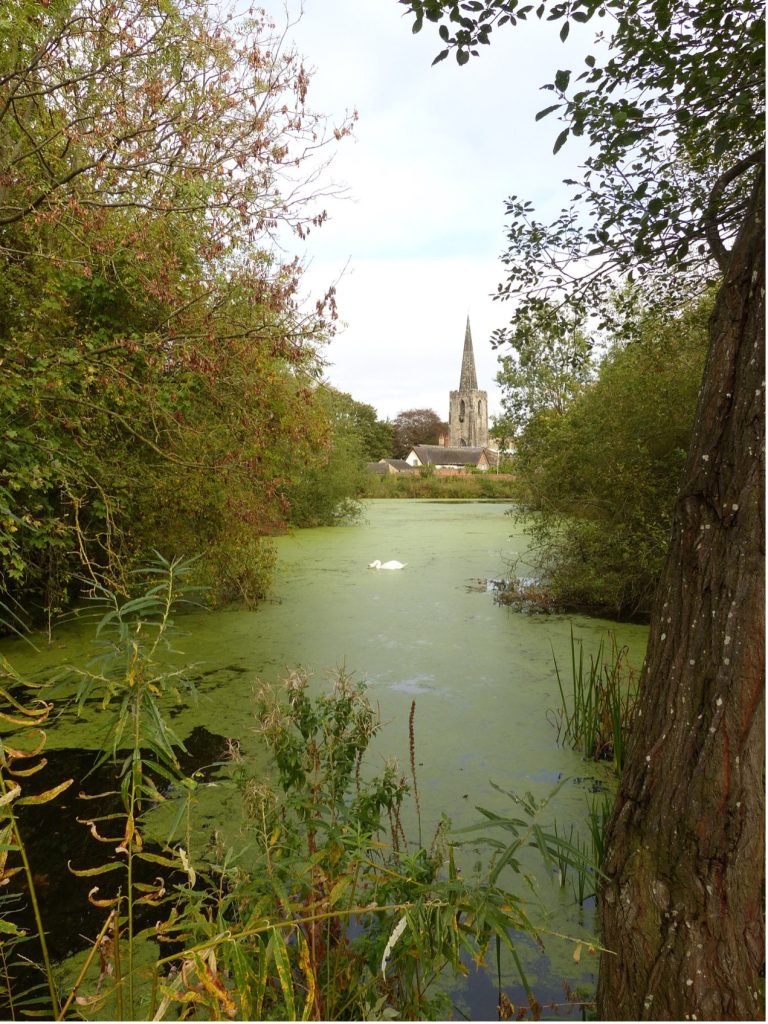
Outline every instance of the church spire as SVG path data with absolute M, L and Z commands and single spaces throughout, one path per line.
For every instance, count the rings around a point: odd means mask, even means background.
M 478 389 L 470 326 L 469 317 L 468 315 L 466 326 L 463 355 L 459 388 L 461 392 L 476 390 Z
M 467 317 L 459 390 L 450 392 L 449 405 L 449 446 L 482 448 L 488 445 L 488 420 L 487 393 L 478 389 L 469 317 Z

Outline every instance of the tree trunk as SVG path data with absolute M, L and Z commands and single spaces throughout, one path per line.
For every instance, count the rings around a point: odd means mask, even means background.
M 600 1019 L 715 1020 L 764 1019 L 759 973 L 764 959 L 764 506 L 764 176 L 761 169 L 710 320 L 710 347 L 690 451 L 677 504 L 669 553 L 656 595 L 638 713 L 607 839 L 606 879 L 600 894 L 602 942 L 612 953 L 602 953 L 597 998 Z

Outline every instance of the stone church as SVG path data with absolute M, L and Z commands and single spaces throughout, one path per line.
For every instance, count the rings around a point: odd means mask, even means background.
M 478 388 L 469 317 L 466 324 L 459 388 L 450 392 L 449 407 L 449 430 L 448 447 L 460 447 L 483 448 L 488 447 L 488 412 L 487 393 Z
M 467 318 L 465 333 L 459 388 L 450 392 L 449 401 L 449 434 L 441 436 L 439 445 L 415 445 L 408 454 L 405 461 L 411 469 L 430 465 L 439 473 L 461 472 L 473 468 L 483 471 L 498 468 L 499 453 L 488 447 L 488 408 L 486 391 L 478 389 L 476 371 L 469 318 Z

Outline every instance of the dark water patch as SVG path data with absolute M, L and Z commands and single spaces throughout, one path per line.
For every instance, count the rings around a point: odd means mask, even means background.
M 615 786 L 615 782 L 608 782 L 602 779 L 591 776 L 581 777 L 577 776 L 569 778 L 569 782 L 573 785 L 582 788 L 587 793 L 600 795 L 612 792 Z
M 245 674 L 250 670 L 246 667 L 238 664 L 233 664 L 223 667 L 219 667 L 205 671 L 199 674 L 198 678 L 205 678 L 213 676 L 232 674 L 236 675 Z
M 92 836 L 89 827 L 81 822 L 121 812 L 123 808 L 119 795 L 119 767 L 110 762 L 95 768 L 100 752 L 86 748 L 47 751 L 47 765 L 34 777 L 34 792 L 41 792 L 71 778 L 75 781 L 61 796 L 47 804 L 18 806 L 19 826 L 30 864 L 43 919 L 51 958 L 57 962 L 86 947 L 99 931 L 109 911 L 89 904 L 88 893 L 97 884 L 105 896 L 125 880 L 123 872 L 101 876 L 77 877 L 67 868 L 91 869 L 121 857 L 114 852 L 122 837 L 123 822 L 121 818 L 98 823 L 99 832 L 116 836 L 114 843 L 101 843 Z M 227 739 L 197 726 L 185 742 L 186 752 L 178 751 L 182 771 L 189 775 L 197 771 L 212 772 L 227 752 Z M 19 872 L 4 890 L 18 898 L 18 909 L 13 919 L 18 926 L 34 933 L 34 923 L 25 876 Z M 158 873 L 158 866 L 134 858 L 135 881 L 152 883 Z M 140 927 L 157 919 L 158 910 L 148 906 L 137 909 Z M 35 961 L 37 942 L 30 942 L 24 948 L 25 955 Z M 103 795 L 96 799 L 81 799 L 80 792 Z M 147 841 L 144 849 L 160 849 Z M 26 794 L 32 789 L 30 785 L 23 787 Z M 158 787 L 168 790 L 167 782 Z M 113 885 L 113 877 L 121 880 Z
M 533 989 L 538 1005 L 531 1008 L 525 987 L 520 979 L 504 974 L 500 979 L 495 971 L 488 967 L 479 969 L 467 955 L 461 955 L 467 972 L 460 994 L 453 994 L 455 1017 L 479 1021 L 508 1020 L 584 1020 L 586 1016 L 581 1004 L 594 988 L 596 973 L 586 985 L 582 974 L 579 979 L 582 997 L 576 992 L 568 978 L 556 978 L 547 952 L 534 953 L 536 946 L 529 936 L 516 933 L 513 938 L 519 952 L 524 948 L 528 949 L 526 960 L 526 976 Z

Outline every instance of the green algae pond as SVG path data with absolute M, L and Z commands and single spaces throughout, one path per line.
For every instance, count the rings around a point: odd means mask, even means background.
M 629 662 L 640 669 L 647 628 L 576 616 L 532 615 L 511 611 L 495 602 L 493 584 L 516 562 L 516 572 L 535 576 L 536 566 L 526 564 L 525 532 L 507 515 L 508 504 L 493 502 L 368 500 L 359 524 L 300 531 L 277 539 L 278 563 L 272 595 L 257 610 L 191 611 L 178 618 L 177 659 L 192 666 L 198 701 L 171 710 L 174 731 L 189 743 L 191 767 L 216 761 L 234 738 L 248 757 L 265 762 L 253 717 L 252 694 L 257 682 L 274 682 L 298 667 L 312 674 L 312 688 L 320 691 L 339 668 L 364 681 L 385 725 L 367 753 L 374 770 L 392 755 L 406 768 L 409 758 L 408 720 L 413 700 L 419 793 L 425 834 L 446 814 L 455 829 L 479 822 L 478 806 L 510 814 L 510 802 L 499 789 L 543 798 L 562 782 L 546 813 L 562 830 L 586 833 L 587 796 L 609 790 L 614 781 L 610 764 L 588 762 L 579 753 L 558 744 L 549 712 L 561 703 L 553 659 L 567 670 L 571 656 L 571 633 L 593 654 L 609 632 L 629 650 Z M 530 900 L 530 915 L 541 925 L 543 946 L 521 938 L 520 951 L 529 980 L 540 1002 L 563 1002 L 564 982 L 573 987 L 594 983 L 597 959 L 586 954 L 574 961 L 574 945 L 556 937 L 557 933 L 587 940 L 594 936 L 593 900 L 580 907 L 533 850 L 525 866 L 535 884 L 534 894 L 520 881 L 520 894 Z M 21 639 L 4 640 L 1 653 L 21 672 L 38 679 L 52 676 L 62 664 L 84 664 L 92 655 L 92 626 L 72 620 L 47 638 L 36 638 L 37 652 Z M 101 736 L 98 707 L 88 706 L 81 718 L 64 709 L 49 732 L 47 751 L 52 762 L 73 775 L 87 773 Z M 496 1019 L 498 992 L 494 973 L 472 970 L 461 984 L 450 983 L 457 1018 Z M 200 837 L 226 828 L 235 802 L 214 775 L 197 802 L 195 827 Z M 56 824 L 69 812 L 62 805 L 32 840 L 32 855 L 44 861 L 53 841 L 61 852 L 69 840 Z M 65 896 L 71 887 L 52 872 L 45 874 L 44 901 L 74 921 Z M 503 963 L 503 982 L 513 1004 L 525 1002 L 514 965 Z M 375 559 L 406 562 L 402 571 L 370 570 L 367 565 Z M 60 957 L 77 951 L 74 941 L 57 949 Z M 73 931 L 88 931 L 83 917 Z M 563 1016 L 545 1008 L 544 1017 Z

